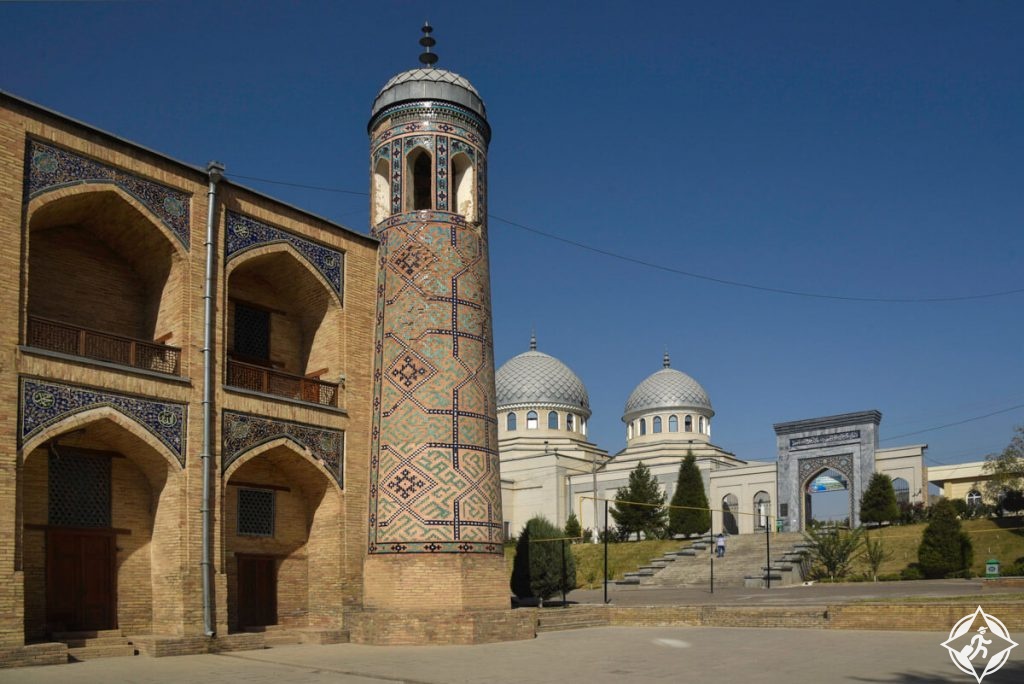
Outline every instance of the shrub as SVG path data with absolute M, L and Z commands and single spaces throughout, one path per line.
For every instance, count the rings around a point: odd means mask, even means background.
M 818 565 L 822 574 L 831 580 L 842 579 L 847 575 L 854 560 L 862 554 L 863 529 L 859 528 L 847 531 L 838 529 L 813 528 L 805 533 L 805 538 L 812 544 L 811 553 L 811 562 Z
M 919 580 L 924 579 L 924 575 L 921 570 L 917 562 L 909 565 L 900 572 L 899 579 L 908 581 L 913 580 Z
M 575 559 L 570 549 L 570 545 L 561 541 L 543 541 L 549 539 L 559 539 L 563 537 L 562 531 L 542 516 L 529 519 L 519 536 L 510 584 L 511 590 L 520 600 L 531 598 L 547 599 L 563 590 L 568 591 L 576 587 L 576 574 Z
M 955 506 L 948 501 L 940 501 L 934 507 L 931 521 L 924 531 L 918 551 L 918 560 L 921 571 L 926 578 L 940 578 L 954 576 L 963 576 L 969 569 L 973 561 L 973 548 L 969 537 L 961 528 L 957 515 Z
M 575 513 L 576 512 L 571 512 L 565 524 L 564 535 L 566 537 L 574 538 L 574 542 L 583 536 L 580 523 Z
M 879 524 L 896 520 L 900 517 L 900 511 L 896 499 L 891 478 L 887 475 L 882 473 L 874 473 L 871 478 L 861 498 L 860 507 L 860 516 L 862 523 L 870 523 Z

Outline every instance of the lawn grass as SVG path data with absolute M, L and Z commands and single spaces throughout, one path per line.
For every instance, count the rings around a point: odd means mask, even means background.
M 984 575 L 986 561 L 991 558 L 998 559 L 1005 568 L 1024 556 L 1024 516 L 1011 518 L 970 520 L 962 522 L 963 529 L 971 536 L 974 552 L 972 571 L 978 575 Z M 879 575 L 895 575 L 912 563 L 917 562 L 917 552 L 926 524 L 895 526 L 869 530 L 871 539 L 881 539 L 893 556 L 881 566 Z M 853 564 L 853 575 L 867 575 L 870 571 L 863 557 Z
M 612 579 L 621 579 L 625 572 L 633 572 L 653 559 L 662 556 L 666 551 L 676 550 L 689 545 L 685 542 L 669 540 L 644 540 L 646 541 L 615 543 L 609 544 L 609 574 Z M 604 565 L 604 544 L 571 544 L 571 550 L 575 558 L 577 570 L 577 587 L 593 589 L 601 587 L 601 578 Z M 510 577 L 515 553 L 514 546 L 506 546 L 505 555 L 507 570 Z

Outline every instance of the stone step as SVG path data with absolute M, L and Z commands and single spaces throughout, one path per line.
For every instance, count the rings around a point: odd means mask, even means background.
M 264 643 L 266 647 L 270 647 L 290 645 L 297 645 L 303 643 L 301 635 L 295 632 L 289 631 L 272 631 L 264 634 Z
M 69 639 L 84 639 L 114 637 L 123 637 L 122 632 L 118 629 L 110 630 L 86 631 L 75 631 L 55 632 L 51 635 L 54 641 L 63 642 Z
M 119 645 L 102 645 L 73 648 L 68 648 L 68 658 L 69 662 L 82 661 L 102 658 L 136 656 L 136 651 L 133 645 L 127 644 Z
M 614 582 L 617 585 L 640 585 L 640 577 L 630 577 L 628 576 Z
M 67 638 L 59 640 L 64 643 L 70 648 L 78 648 L 100 646 L 128 645 L 132 642 L 127 638 L 122 636 L 103 636 L 105 637 Z

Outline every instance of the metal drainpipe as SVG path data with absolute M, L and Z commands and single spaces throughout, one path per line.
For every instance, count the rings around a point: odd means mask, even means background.
M 212 589 L 212 560 L 210 495 L 211 483 L 211 459 L 213 368 L 212 347 L 213 343 L 214 319 L 213 293 L 215 276 L 214 269 L 214 244 L 217 186 L 226 167 L 219 162 L 211 161 L 206 169 L 209 177 L 207 226 L 205 243 L 206 259 L 204 297 L 203 386 L 202 412 L 203 418 L 202 452 L 200 456 L 202 467 L 202 502 L 201 509 L 202 531 L 202 552 L 201 561 L 203 613 L 205 634 L 209 637 L 214 636 Z

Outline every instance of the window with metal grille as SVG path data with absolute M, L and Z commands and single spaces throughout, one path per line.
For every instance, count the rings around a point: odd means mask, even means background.
M 234 354 L 241 359 L 260 362 L 268 362 L 270 357 L 270 311 L 250 306 L 236 301 L 234 305 Z
M 237 520 L 238 535 L 273 537 L 274 533 L 275 503 L 275 492 L 271 490 L 261 489 L 239 488 L 238 493 Z
M 108 456 L 74 451 L 50 449 L 48 465 L 48 523 L 54 526 L 104 528 L 111 528 L 111 462 Z

